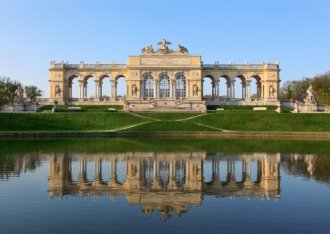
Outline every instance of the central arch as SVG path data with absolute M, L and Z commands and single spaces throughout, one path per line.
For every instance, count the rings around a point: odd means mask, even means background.
M 154 97 L 154 82 L 153 78 L 150 74 L 146 74 L 143 78 L 143 83 L 142 87 L 143 91 L 143 98 L 145 99 L 149 99 Z
M 161 74 L 159 85 L 159 97 L 162 98 L 169 98 L 170 96 L 170 81 L 169 77 L 165 74 L 163 74 L 162 76 Z

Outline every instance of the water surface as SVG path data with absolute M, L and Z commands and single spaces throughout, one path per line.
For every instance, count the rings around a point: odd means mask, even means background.
M 0 229 L 2 233 L 133 233 L 199 233 L 203 232 L 226 233 L 330 233 L 330 185 L 330 158 L 328 142 L 222 140 L 183 140 L 113 139 L 107 140 L 95 139 L 91 140 L 22 141 L 0 142 Z

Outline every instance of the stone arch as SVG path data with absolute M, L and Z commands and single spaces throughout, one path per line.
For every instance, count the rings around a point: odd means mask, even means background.
M 233 84 L 234 88 L 232 89 L 233 93 L 232 94 L 232 98 L 243 99 L 245 99 L 246 95 L 246 79 L 244 75 L 240 74 L 238 75 L 236 75 L 233 79 Z
M 220 75 L 217 80 L 217 96 L 221 99 L 226 99 L 230 98 L 230 90 L 231 80 L 229 76 L 227 75 Z
M 143 72 L 141 83 L 142 81 L 141 88 L 141 94 L 144 99 L 147 99 L 154 98 L 154 78 L 150 72 L 145 72 L 144 74 Z
M 122 100 L 126 99 L 127 95 L 127 79 L 125 75 L 124 74 L 120 74 L 115 77 L 115 96 L 116 100 Z
M 249 95 L 252 100 L 260 100 L 261 98 L 261 88 L 262 90 L 261 83 L 262 79 L 260 75 L 252 75 L 248 80 L 250 90 L 249 93 L 251 95 Z
M 170 81 L 170 77 L 166 74 L 168 73 L 161 73 L 159 76 L 159 97 L 162 98 L 168 98 L 170 97 L 170 93 L 171 87 L 170 89 L 171 84 Z
M 187 72 L 183 71 L 178 71 L 174 73 L 174 78 L 176 78 L 181 75 L 185 76 L 187 78 L 189 74 Z
M 67 93 L 68 91 L 67 96 L 69 100 L 69 101 L 73 101 L 73 99 L 82 97 L 81 96 L 80 93 L 80 78 L 79 74 L 71 74 L 67 76 L 67 86 L 68 88 Z
M 215 80 L 214 76 L 210 75 L 204 75 L 202 79 L 202 97 L 205 99 L 213 99 L 215 95 Z
M 101 74 L 99 77 L 99 96 L 101 100 L 109 100 L 111 96 L 112 90 L 113 92 L 112 87 L 113 77 L 109 74 Z
M 83 97 L 93 99 L 98 97 L 97 89 L 98 85 L 98 78 L 96 74 L 90 73 L 83 77 L 84 90 L 83 94 L 84 93 Z

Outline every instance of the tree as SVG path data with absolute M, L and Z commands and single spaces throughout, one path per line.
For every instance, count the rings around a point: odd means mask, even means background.
M 307 78 L 303 78 L 302 80 L 298 81 L 288 81 L 285 83 L 284 84 L 281 90 L 281 98 L 288 99 L 298 100 L 302 99 L 305 92 L 307 90 L 311 83 L 311 79 Z
M 316 98 L 319 103 L 323 104 L 330 105 L 330 72 L 327 72 L 327 73 L 320 75 L 315 76 L 313 79 L 312 84 L 313 88 L 316 93 Z
M 328 72 L 323 74 L 315 76 L 312 78 L 303 78 L 302 80 L 296 81 L 289 81 L 285 82 L 281 90 L 281 98 L 285 99 L 302 100 L 304 97 L 306 91 L 311 84 L 316 94 L 316 98 L 319 103 L 322 104 L 330 105 L 330 72 Z
M 26 86 L 25 88 L 25 92 L 26 96 L 32 103 L 36 103 L 38 97 L 42 96 L 42 91 L 35 86 L 31 85 L 30 86 Z
M 0 77 L 0 106 L 8 104 L 12 104 L 14 102 L 15 98 L 17 95 L 17 90 L 21 89 L 22 86 L 20 82 L 11 80 L 9 77 Z

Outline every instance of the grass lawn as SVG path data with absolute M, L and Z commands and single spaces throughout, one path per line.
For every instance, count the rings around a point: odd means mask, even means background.
M 285 131 L 289 132 L 293 131 L 300 132 L 308 131 L 323 132 L 330 132 L 330 114 L 287 114 L 283 113 L 281 114 L 273 112 L 265 112 L 243 111 L 221 111 L 223 112 L 210 113 L 207 115 L 202 115 L 189 120 L 189 122 L 204 124 L 212 127 L 229 130 L 256 131 Z
M 198 113 L 136 113 L 114 112 L 99 112 L 95 110 L 104 110 L 105 106 L 99 106 L 94 108 L 94 111 L 78 112 L 40 113 L 0 113 L 0 131 L 61 131 L 106 130 L 145 131 L 212 131 L 221 130 L 252 131 L 313 132 L 330 132 L 330 114 L 306 114 L 278 113 L 271 111 L 259 112 L 248 110 L 221 111 L 204 114 Z
M 121 128 L 144 122 L 146 120 L 140 117 L 121 112 L 114 112 L 112 113 L 0 113 L 0 131 L 58 131 L 65 130 L 69 131 L 86 130 L 111 130 Z

